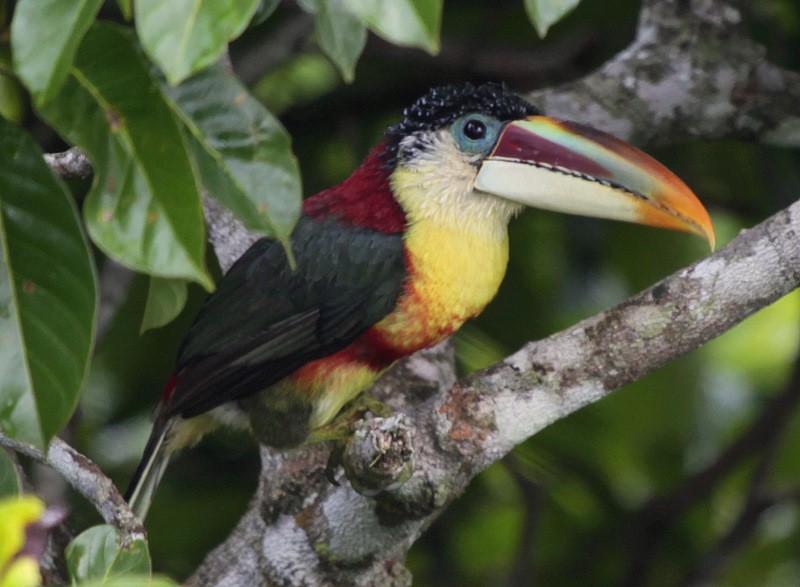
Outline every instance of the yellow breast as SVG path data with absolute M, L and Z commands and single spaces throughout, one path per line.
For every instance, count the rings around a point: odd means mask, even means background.
M 410 352 L 433 345 L 454 332 L 468 319 L 480 313 L 496 294 L 506 270 L 508 258 L 507 223 L 514 210 L 507 210 L 496 199 L 473 194 L 462 186 L 458 194 L 447 193 L 447 186 L 459 183 L 451 181 L 437 191 L 419 184 L 421 173 L 401 170 L 393 175 L 393 187 L 409 217 L 409 226 L 405 238 L 409 275 L 407 284 L 395 310 L 373 328 L 388 345 L 396 350 Z
M 395 310 L 375 327 L 391 347 L 409 352 L 435 344 L 458 329 L 465 321 L 480 313 L 496 294 L 505 272 L 508 256 L 507 239 L 497 242 L 491 242 L 477 235 L 464 235 L 443 227 L 417 226 L 409 236 L 407 246 L 410 269 L 409 282 Z

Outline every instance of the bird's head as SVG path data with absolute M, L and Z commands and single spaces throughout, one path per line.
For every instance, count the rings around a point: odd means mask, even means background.
M 545 117 L 533 106 L 499 84 L 469 85 L 434 88 L 404 112 L 404 120 L 388 129 L 383 157 L 393 170 L 389 179 L 393 193 L 410 223 L 429 217 L 451 223 L 489 219 L 502 226 L 524 206 L 637 223 L 696 233 L 714 246 L 713 228 L 707 212 L 689 188 L 668 169 L 638 149 L 610 135 L 579 124 Z

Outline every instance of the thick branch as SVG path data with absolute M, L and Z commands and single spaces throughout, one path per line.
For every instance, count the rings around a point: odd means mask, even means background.
M 590 75 L 560 87 L 533 92 L 528 96 L 549 115 L 583 121 L 637 144 L 680 143 L 692 138 L 715 139 L 736 138 L 780 145 L 800 146 L 800 74 L 784 70 L 766 60 L 766 50 L 748 37 L 739 11 L 727 2 L 715 0 L 646 0 L 643 4 L 635 41 L 627 48 Z
M 745 232 L 716 254 L 672 276 L 621 305 L 544 340 L 529 344 L 506 360 L 454 384 L 445 348 L 412 358 L 382 382 L 382 391 L 392 394 L 386 399 L 414 425 L 415 462 L 411 480 L 374 498 L 358 495 L 344 479 L 341 487 L 330 486 L 322 475 L 327 454 L 323 448 L 277 455 L 264 448 L 262 480 L 254 505 L 226 543 L 211 555 L 194 580 L 196 584 L 214 584 L 224 576 L 255 585 L 287 580 L 287 565 L 291 565 L 291 581 L 300 583 L 321 580 L 337 583 L 387 581 L 401 568 L 384 562 L 402 560 L 405 550 L 476 474 L 542 428 L 697 347 L 800 285 L 800 202 L 753 229 Z

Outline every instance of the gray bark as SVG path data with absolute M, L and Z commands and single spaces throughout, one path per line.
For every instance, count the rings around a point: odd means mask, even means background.
M 104 522 L 120 529 L 122 547 L 127 547 L 135 541 L 146 539 L 146 532 L 141 522 L 134 515 L 112 481 L 106 476 L 96 464 L 57 437 L 50 442 L 46 455 L 33 445 L 8 437 L 0 432 L 0 447 L 4 447 L 47 466 L 60 474 L 64 480 L 90 503 L 101 516 Z

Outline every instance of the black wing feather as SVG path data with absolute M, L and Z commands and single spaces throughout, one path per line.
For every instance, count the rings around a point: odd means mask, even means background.
M 406 278 L 402 235 L 345 226 L 333 220 L 317 221 L 303 216 L 292 235 L 292 246 L 298 268 L 292 272 L 281 244 L 271 239 L 260 239 L 234 264 L 204 305 L 189 332 L 179 353 L 177 372 L 178 382 L 165 407 L 165 415 L 196 416 L 228 401 L 242 398 L 262 390 L 289 375 L 309 361 L 329 355 L 345 347 L 394 308 Z

